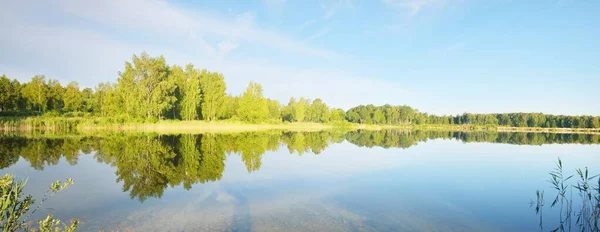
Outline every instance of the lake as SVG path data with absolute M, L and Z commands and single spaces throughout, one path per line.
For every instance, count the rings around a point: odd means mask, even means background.
M 257 132 L 222 134 L 174 134 L 168 135 L 125 133 L 113 133 L 93 135 L 61 134 L 5 134 L 0 136 L 0 174 L 10 173 L 29 180 L 26 190 L 39 200 L 52 181 L 72 177 L 76 184 L 55 196 L 43 205 L 36 219 L 50 212 L 63 221 L 75 217 L 82 221 L 80 231 L 114 230 L 151 231 L 532 231 L 540 230 L 540 218 L 529 203 L 536 198 L 536 190 L 545 190 L 546 202 L 543 220 L 543 230 L 548 231 L 559 225 L 560 219 L 556 209 L 549 206 L 556 194 L 547 180 L 559 156 L 568 174 L 575 174 L 575 168 L 588 167 L 593 174 L 600 173 L 600 135 L 418 131 L 385 131 Z

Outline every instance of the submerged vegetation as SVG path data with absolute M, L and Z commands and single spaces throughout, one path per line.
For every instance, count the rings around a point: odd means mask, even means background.
M 569 231 L 596 232 L 600 231 L 600 180 L 599 175 L 590 175 L 587 167 L 583 169 L 576 169 L 576 174 L 567 176 L 564 172 L 563 161 L 559 158 L 556 164 L 556 168 L 549 172 L 550 178 L 548 181 L 556 192 L 556 195 L 551 204 L 551 208 L 558 207 L 558 225 L 551 231 Z M 531 202 L 531 205 L 539 216 L 539 226 L 543 231 L 544 221 L 544 216 L 543 212 L 545 204 L 544 195 L 544 191 L 538 190 L 536 193 L 536 200 Z M 573 199 L 573 193 L 577 194 Z
M 47 232 L 58 232 L 56 231 L 73 232 L 78 228 L 79 221 L 72 219 L 69 225 L 63 223 L 59 220 L 54 218 L 50 213 L 45 219 L 38 221 L 38 228 L 31 228 L 29 218 L 40 208 L 43 203 L 49 199 L 55 194 L 65 189 L 74 183 L 72 179 L 67 179 L 62 183 L 58 181 L 54 182 L 49 188 L 39 204 L 31 211 L 31 207 L 35 202 L 34 198 L 30 195 L 23 197 L 24 191 L 27 180 L 21 181 L 16 180 L 14 176 L 8 174 L 0 178 L 0 228 L 4 232 L 10 232 L 24 230 Z
M 0 129 L 19 128 L 38 128 L 47 129 L 58 128 L 70 130 L 83 123 L 92 126 L 155 123 L 161 120 L 181 120 L 185 121 L 200 120 L 208 121 L 227 120 L 235 122 L 276 124 L 287 122 L 333 123 L 335 125 L 346 123 L 389 125 L 475 125 L 538 128 L 600 128 L 600 116 L 580 116 L 548 115 L 540 113 L 478 114 L 467 113 L 460 115 L 444 116 L 430 115 L 408 106 L 382 105 L 384 106 L 362 105 L 345 110 L 328 106 L 321 99 L 291 98 L 286 105 L 263 96 L 263 88 L 259 83 L 250 82 L 245 92 L 238 96 L 226 94 L 226 84 L 222 74 L 196 68 L 191 64 L 181 67 L 177 65 L 168 65 L 164 57 L 152 57 L 145 53 L 133 56 L 132 62 L 127 62 L 116 83 L 100 83 L 94 88 L 80 88 L 78 83 L 71 82 L 64 86 L 56 80 L 48 79 L 42 75 L 35 75 L 27 84 L 12 80 L 4 75 L 0 77 Z

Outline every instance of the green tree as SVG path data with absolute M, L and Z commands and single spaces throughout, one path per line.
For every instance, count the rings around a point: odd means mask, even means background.
M 241 95 L 239 106 L 237 110 L 237 116 L 242 120 L 253 123 L 262 122 L 269 117 L 269 112 L 268 101 L 263 96 L 263 89 L 261 85 L 254 82 L 250 82 L 245 92 Z
M 222 106 L 223 106 L 225 99 L 225 95 L 226 85 L 224 81 L 223 75 L 218 73 L 211 73 L 203 70 L 201 75 L 200 82 L 202 93 L 202 101 L 201 108 L 203 119 L 211 121 L 215 120 L 219 117 L 223 110 Z
M 324 122 L 328 122 L 330 118 L 329 109 L 327 106 L 321 99 L 318 98 L 314 100 L 310 106 L 309 114 L 310 116 L 310 121 L 315 122 L 323 123 Z
M 285 121 L 292 122 L 297 121 L 294 114 L 294 108 L 297 103 L 297 101 L 292 96 L 289 101 L 287 105 L 282 109 L 282 119 Z
M 67 86 L 64 93 L 64 109 L 67 111 L 79 111 L 83 109 L 83 106 L 82 108 L 83 103 L 81 93 L 79 89 L 79 86 L 77 82 L 70 82 Z
M 239 98 L 238 96 L 234 96 L 226 95 L 224 99 L 224 102 L 222 108 L 223 109 L 221 117 L 224 119 L 227 119 L 232 118 L 237 116 L 237 109 L 239 106 Z
M 294 118 L 296 122 L 302 122 L 306 121 L 305 118 L 310 104 L 308 100 L 304 98 L 300 98 L 292 107 L 293 117 Z
M 47 106 L 46 104 L 47 100 L 47 88 L 46 83 L 45 76 L 41 75 L 34 76 L 30 82 L 26 84 L 22 90 L 22 94 L 28 103 L 31 109 L 36 109 L 41 112 L 45 111 Z
M 20 87 L 20 83 L 16 80 L 10 80 L 7 76 L 3 75 L 0 78 L 0 94 L 0 108 L 0 112 L 4 111 L 13 110 L 17 110 L 19 105 L 20 97 L 21 99 Z
M 174 66 L 171 70 L 170 78 L 177 81 L 178 85 L 179 95 L 181 99 L 179 99 L 180 116 L 185 120 L 193 120 L 198 119 L 201 101 L 201 88 L 200 84 L 201 80 L 201 71 L 195 69 L 192 64 L 188 64 L 184 72 L 179 66 Z
M 79 109 L 82 110 L 84 112 L 93 112 L 95 102 L 94 101 L 94 91 L 90 88 L 85 88 L 80 92 L 82 103 L 82 107 Z
M 47 81 L 47 102 L 46 102 L 48 111 L 49 110 L 61 112 L 64 106 L 64 102 L 63 97 L 64 97 L 65 89 L 57 80 L 51 79 Z
M 342 109 L 334 109 L 331 114 L 331 121 L 344 121 L 346 117 L 346 112 Z
M 267 101 L 269 112 L 269 119 L 280 121 L 282 120 L 281 115 L 281 106 L 279 102 L 275 100 L 266 99 L 268 100 Z
M 386 119 L 383 113 L 380 109 L 376 109 L 373 115 L 373 122 L 376 124 L 384 124 Z
M 161 117 L 165 110 L 170 109 L 175 101 L 173 94 L 175 88 L 175 84 L 168 80 L 169 69 L 163 56 L 157 57 L 150 57 L 147 53 L 143 52 L 140 56 L 134 55 L 131 63 L 126 62 L 124 71 L 119 73 L 119 91 L 123 96 L 124 103 L 126 109 L 126 113 L 130 116 L 137 117 L 156 118 Z

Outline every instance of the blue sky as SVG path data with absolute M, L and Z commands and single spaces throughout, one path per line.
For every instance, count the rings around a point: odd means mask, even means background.
M 0 0 L 0 72 L 21 80 L 29 80 L 34 74 L 42 74 L 62 82 L 77 81 L 83 86 L 92 87 L 99 82 L 116 80 L 126 61 L 135 53 L 146 51 L 152 55 L 164 55 L 170 64 L 192 64 L 225 74 L 229 94 L 240 94 L 251 79 L 264 85 L 266 96 L 286 103 L 290 97 L 321 98 L 330 105 L 345 108 L 360 104 L 407 104 L 426 112 L 441 114 L 508 112 L 540 112 L 558 114 L 600 114 L 600 1 L 590 0 L 368 0 L 297 0 L 197 1 L 129 0 L 83 1 L 79 0 L 17 1 Z

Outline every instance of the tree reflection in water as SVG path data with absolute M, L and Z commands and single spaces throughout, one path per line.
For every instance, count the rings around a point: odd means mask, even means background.
M 361 147 L 408 148 L 429 140 L 438 139 L 453 139 L 465 142 L 484 142 L 526 145 L 538 145 L 556 143 L 599 144 L 600 139 L 599 135 L 569 134 L 528 133 L 451 132 L 437 131 L 402 131 L 392 130 L 370 131 L 338 131 L 333 130 L 316 132 L 284 132 L 280 131 L 235 133 L 231 134 L 191 134 L 171 135 L 116 133 L 90 136 L 76 135 L 26 135 L 4 134 L 0 136 L 0 170 L 13 165 L 21 158 L 27 161 L 34 169 L 41 170 L 48 165 L 57 165 L 62 157 L 71 165 L 76 165 L 81 154 L 93 155 L 98 162 L 107 164 L 116 168 L 117 181 L 123 184 L 123 191 L 129 192 L 131 197 L 143 201 L 149 198 L 160 198 L 167 187 L 182 186 L 188 190 L 195 184 L 221 180 L 225 167 L 226 155 L 239 155 L 248 172 L 258 171 L 261 166 L 262 155 L 269 151 L 275 151 L 286 148 L 291 155 L 320 154 L 331 144 L 347 141 Z

